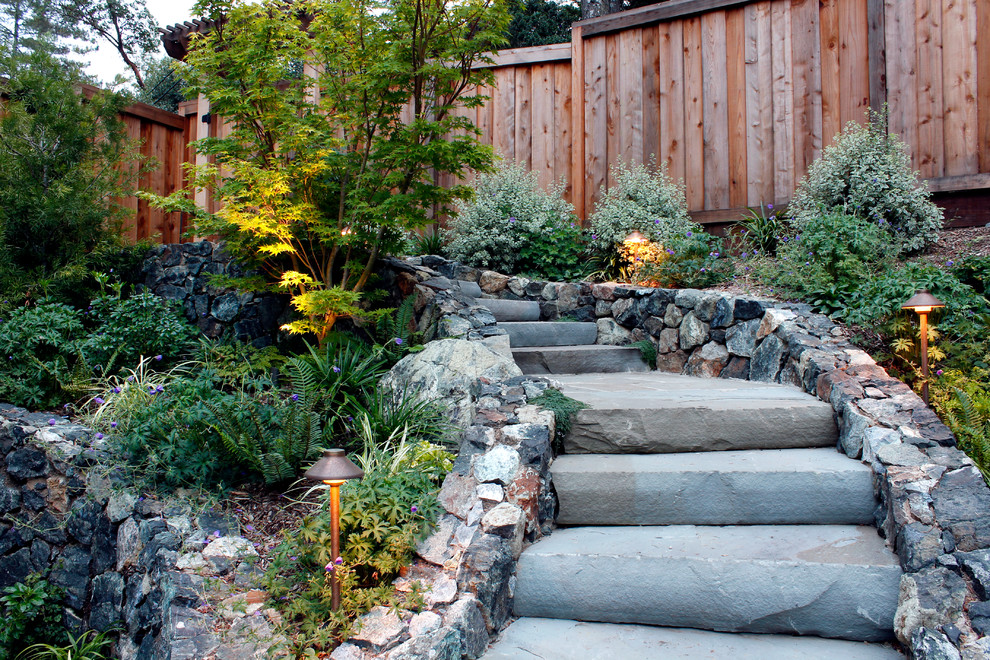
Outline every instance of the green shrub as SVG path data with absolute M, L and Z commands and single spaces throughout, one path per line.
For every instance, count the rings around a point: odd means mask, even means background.
M 661 244 L 666 249 L 669 239 L 700 229 L 689 219 L 683 185 L 673 181 L 668 175 L 665 164 L 658 168 L 653 163 L 649 166 L 635 165 L 630 166 L 620 163 L 612 167 L 612 174 L 616 183 L 607 190 L 602 189 L 602 196 L 591 218 L 592 244 L 599 253 L 607 255 L 615 254 L 620 243 L 634 230 L 638 230 L 652 242 Z
M 724 281 L 731 278 L 733 267 L 725 252 L 720 239 L 707 233 L 696 225 L 693 230 L 688 230 L 683 234 L 668 236 L 664 243 L 665 247 L 660 259 L 643 264 L 639 271 L 639 279 L 651 282 L 663 287 L 678 288 L 704 288 Z
M 805 233 L 809 224 L 831 209 L 839 208 L 880 225 L 886 230 L 886 237 L 900 254 L 918 251 L 934 243 L 943 224 L 943 212 L 930 200 L 930 194 L 910 168 L 910 159 L 907 149 L 896 134 L 888 134 L 884 116 L 873 115 L 867 127 L 851 121 L 835 140 L 811 166 L 795 193 L 789 211 L 799 231 Z
M 536 172 L 528 172 L 517 164 L 504 164 L 495 173 L 478 175 L 473 201 L 458 203 L 457 214 L 451 221 L 446 234 L 448 240 L 447 251 L 450 257 L 468 265 L 487 268 L 510 274 L 523 273 L 542 279 L 560 280 L 572 278 L 581 272 L 583 245 L 581 233 L 574 220 L 572 205 L 563 199 L 561 187 L 553 187 L 548 193 L 539 188 Z
M 67 633 L 61 624 L 62 618 L 62 591 L 47 581 L 39 573 L 33 573 L 23 582 L 4 588 L 0 601 L 0 617 L 4 623 L 0 627 L 0 660 L 10 660 L 34 644 L 46 642 L 60 644 L 67 641 Z
M 260 377 L 268 375 L 275 369 L 281 368 L 289 359 L 280 353 L 277 347 L 272 345 L 261 348 L 235 340 L 231 341 L 217 341 L 201 338 L 196 353 L 196 360 L 215 373 L 222 380 L 235 381 L 249 377 Z
M 416 591 L 409 597 L 396 593 L 391 583 L 411 560 L 415 546 L 430 533 L 439 511 L 436 495 L 443 478 L 452 466 L 452 456 L 435 445 L 397 434 L 380 445 L 369 441 L 356 461 L 365 472 L 364 479 L 346 482 L 341 490 L 341 562 L 335 565 L 331 557 L 329 509 L 326 502 L 318 513 L 305 519 L 300 528 L 289 534 L 277 549 L 268 573 L 269 592 L 297 635 L 290 645 L 296 649 L 328 650 L 335 640 L 347 638 L 354 618 L 378 605 L 415 607 Z M 342 589 L 341 610 L 331 609 L 331 572 L 339 577 Z
M 90 630 L 83 632 L 76 636 L 67 633 L 68 640 L 64 645 L 51 643 L 38 643 L 26 649 L 21 656 L 27 660 L 103 660 L 110 651 L 109 647 L 113 642 L 112 634 L 108 631 L 100 632 Z
M 104 365 L 112 361 L 114 357 L 121 363 L 133 363 L 142 355 L 161 355 L 167 358 L 173 358 L 189 350 L 197 333 L 194 327 L 189 324 L 175 305 L 149 292 L 143 292 L 124 299 L 108 294 L 93 300 L 87 311 L 90 321 L 96 326 L 80 347 L 89 362 Z
M 748 208 L 742 220 L 736 224 L 739 229 L 743 239 L 752 249 L 762 252 L 766 255 L 772 256 L 776 254 L 778 244 L 782 238 L 792 233 L 786 221 L 780 213 L 774 210 L 773 203 L 765 206 L 761 203 L 758 213 L 755 208 Z
M 75 360 L 83 330 L 82 313 L 66 305 L 52 302 L 42 302 L 34 306 L 8 309 L 0 323 L 0 399 L 35 409 L 54 408 L 62 402 L 63 391 L 61 379 L 69 378 L 71 363 Z

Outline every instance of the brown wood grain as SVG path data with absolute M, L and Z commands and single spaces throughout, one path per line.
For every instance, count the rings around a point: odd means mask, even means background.
M 571 133 L 573 141 L 571 152 L 571 166 L 568 179 L 572 190 L 571 200 L 575 207 L 575 212 L 583 222 L 587 217 L 588 212 L 585 206 L 585 147 L 588 136 L 585 123 L 586 93 L 584 43 L 583 33 L 581 27 L 572 27 L 571 94 Z
M 867 0 L 839 0 L 838 8 L 840 106 L 840 121 L 842 126 L 851 121 L 863 123 L 866 119 L 866 112 L 869 107 L 869 72 L 865 64 L 868 58 Z
M 132 244 L 138 240 L 138 234 L 143 231 L 138 227 L 141 223 L 146 222 L 146 215 L 139 214 L 139 201 L 137 197 L 129 196 L 120 201 L 123 206 L 131 211 L 131 215 L 124 220 L 125 241 Z M 122 117 L 129 142 L 136 142 L 141 141 L 142 123 L 139 117 L 131 115 Z M 144 189 L 144 180 L 138 180 L 138 189 Z M 133 165 L 127 167 L 133 170 Z
M 792 62 L 793 77 L 794 121 L 793 135 L 794 139 L 794 182 L 800 181 L 813 161 L 820 155 L 822 147 L 822 110 L 820 32 L 818 20 L 819 12 L 817 0 L 791 0 Z
M 887 74 L 886 11 L 885 0 L 867 0 L 867 54 L 869 78 L 869 102 L 872 112 L 882 112 L 887 101 Z
M 619 32 L 617 45 L 620 93 L 620 120 L 618 126 L 620 158 L 625 162 L 639 164 L 643 162 L 643 48 L 643 31 L 640 27 Z
M 918 137 L 916 156 L 916 166 L 921 176 L 927 178 L 944 176 L 944 162 L 942 54 L 941 15 L 941 0 L 916 0 L 917 87 Z
M 943 67 L 945 174 L 951 176 L 973 173 L 979 170 L 977 119 L 976 105 L 973 101 L 977 98 L 976 43 L 976 0 L 943 0 L 942 32 L 943 44 Z
M 722 10 L 746 4 L 754 0 L 669 0 L 664 2 L 581 21 L 574 24 L 582 27 L 586 36 L 597 35 L 635 27 L 643 27 L 653 24 L 696 16 L 706 12 Z
M 702 38 L 701 19 L 693 17 L 683 20 L 684 84 L 684 142 L 686 198 L 689 210 L 699 210 L 704 208 L 704 109 L 703 104 L 704 90 L 702 52 Z
M 794 104 L 793 91 L 790 5 L 786 2 L 774 2 L 771 6 L 772 43 L 771 47 L 773 86 L 773 141 L 774 163 L 774 201 L 778 206 L 789 200 L 795 184 L 794 171 Z
M 823 148 L 829 146 L 841 129 L 840 74 L 839 60 L 840 56 L 838 17 L 838 0 L 820 0 L 819 21 L 820 39 L 822 116 L 822 138 Z
M 716 11 L 703 14 L 701 18 L 702 32 L 703 106 L 704 177 L 704 208 L 709 209 L 725 208 L 729 203 L 729 179 L 727 77 L 726 21 L 724 12 Z
M 515 77 L 515 133 L 514 137 L 515 151 L 514 161 L 526 169 L 532 169 L 532 71 L 530 67 L 524 66 L 516 68 Z
M 661 24 L 658 28 L 660 90 L 660 148 L 659 159 L 661 163 L 666 163 L 670 176 L 676 181 L 683 181 L 685 177 L 684 134 L 685 127 L 684 116 L 684 86 L 683 21 L 675 21 L 668 24 Z
M 643 82 L 643 93 L 642 97 L 643 117 L 642 146 L 644 161 L 648 162 L 654 159 L 659 161 L 660 147 L 660 90 L 661 84 L 659 58 L 659 29 L 655 26 L 642 29 L 643 53 L 642 78 Z
M 551 64 L 537 64 L 531 68 L 532 129 L 531 148 L 531 168 L 536 171 L 540 186 L 545 189 L 554 181 L 554 146 L 553 142 L 554 110 L 554 78 Z
M 772 203 L 774 194 L 773 107 L 773 80 L 771 46 L 772 42 L 770 4 L 768 0 L 745 7 L 746 25 L 746 56 L 747 176 L 748 205 L 756 206 L 762 203 Z
M 917 57 L 915 17 L 915 5 L 914 1 L 896 0 L 886 0 L 885 36 L 887 47 L 886 59 L 889 88 L 887 94 L 888 110 L 888 128 L 889 132 L 899 135 L 908 147 L 912 156 L 912 165 L 916 168 L 918 164 L 918 121 L 916 75 L 915 68 Z
M 606 185 L 610 188 L 616 183 L 613 174 L 613 166 L 618 162 L 622 155 L 620 140 L 620 125 L 623 121 L 622 112 L 621 81 L 624 72 L 620 69 L 618 35 L 610 34 L 604 37 L 605 42 L 606 94 L 606 133 L 607 139 L 605 157 L 608 169 L 606 173 Z
M 728 136 L 729 204 L 736 207 L 745 206 L 748 198 L 747 175 L 748 156 L 747 158 L 746 73 L 745 8 L 734 8 L 726 11 L 726 51 Z
M 585 123 L 587 134 L 585 145 L 585 218 L 594 211 L 594 206 L 607 179 L 607 148 L 608 134 L 607 117 L 608 111 L 606 95 L 607 91 L 607 82 L 605 36 L 586 40 L 584 51 L 586 79 Z
M 977 133 L 978 145 L 978 166 L 980 172 L 990 172 L 990 36 L 990 3 L 982 1 L 977 3 L 977 33 L 980 37 L 977 43 L 977 94 L 976 101 L 978 112 L 978 129 Z
M 497 155 L 508 161 L 514 161 L 515 154 L 515 68 L 504 68 L 495 71 L 495 88 L 492 101 L 493 105 L 492 131 L 493 137 L 493 147 Z
M 564 197 L 573 204 L 574 197 L 573 190 L 573 177 L 571 173 L 572 153 L 573 148 L 571 115 L 573 111 L 571 67 L 569 63 L 563 62 L 554 65 L 554 115 L 553 138 L 553 180 L 557 182 L 564 181 Z

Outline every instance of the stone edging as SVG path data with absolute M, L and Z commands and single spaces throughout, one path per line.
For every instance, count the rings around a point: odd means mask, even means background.
M 435 256 L 390 262 L 398 289 L 416 295 L 422 330 L 431 326 L 436 337 L 454 336 L 484 341 L 497 350 L 507 350 L 505 339 L 487 309 L 460 293 L 457 280 L 478 282 L 486 297 L 538 301 L 544 321 L 564 317 L 598 323 L 598 343 L 625 344 L 648 338 L 657 348 L 659 369 L 696 376 L 740 378 L 795 385 L 833 406 L 840 432 L 839 450 L 872 466 L 879 504 L 876 514 L 878 530 L 899 557 L 904 571 L 894 629 L 899 639 L 916 658 L 982 658 L 990 656 L 990 490 L 971 460 L 956 448 L 952 433 L 906 384 L 888 375 L 869 355 L 849 343 L 844 330 L 806 306 L 702 291 L 635 288 L 608 284 L 536 282 L 471 268 Z M 514 563 L 491 570 L 496 552 L 479 541 L 496 535 L 473 533 L 466 546 L 452 533 L 483 521 L 482 513 L 493 510 L 492 501 L 481 498 L 495 482 L 475 472 L 462 488 L 453 485 L 464 478 L 468 455 L 476 466 L 506 446 L 518 452 L 512 418 L 501 421 L 482 420 L 481 428 L 497 428 L 480 443 L 475 425 L 465 433 L 459 465 L 440 495 L 448 516 L 431 543 L 454 536 L 452 549 L 461 544 L 460 562 L 483 568 L 488 576 L 479 586 L 464 578 L 458 568 L 456 587 L 480 602 L 491 593 L 496 576 L 512 575 Z M 500 599 L 483 605 L 489 630 L 502 619 Z M 341 653 L 337 658 L 369 657 Z M 512 387 L 502 385 L 502 396 Z M 511 591 L 511 577 L 504 590 Z M 540 481 L 547 486 L 548 473 Z

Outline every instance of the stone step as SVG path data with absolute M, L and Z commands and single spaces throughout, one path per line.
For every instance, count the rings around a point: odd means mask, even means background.
M 540 307 L 538 301 L 508 300 L 489 298 L 480 298 L 475 301 L 478 305 L 487 307 L 498 322 L 513 322 L 540 321 Z
M 512 349 L 513 358 L 524 374 L 565 374 L 645 372 L 650 370 L 638 348 L 629 346 L 585 345 L 576 347 L 566 346 L 524 347 Z
M 889 646 L 815 637 L 800 637 L 789 635 L 766 635 L 732 634 L 691 629 L 584 622 L 569 620 L 537 618 L 521 618 L 512 623 L 481 660 L 512 660 L 541 658 L 559 660 L 695 660 L 703 658 L 742 660 L 792 660 L 796 658 L 848 660 L 903 660 L 904 656 Z
M 499 322 L 498 327 L 505 329 L 508 333 L 511 347 L 567 346 L 586 345 L 594 345 L 597 338 L 597 324 L 589 322 L 535 322 Z
M 901 573 L 898 561 L 872 527 L 837 525 L 752 526 L 711 527 L 686 525 L 649 527 L 585 527 L 560 529 L 523 551 L 518 564 L 514 606 L 516 616 L 686 627 L 728 632 L 783 633 L 879 642 L 891 638 Z
M 579 454 L 558 456 L 551 469 L 559 504 L 558 525 L 665 525 L 676 524 L 732 525 L 795 524 L 872 524 L 875 505 L 871 468 L 830 448 L 810 449 L 757 450 L 637 455 Z
M 457 283 L 458 287 L 463 294 L 475 298 L 480 298 L 484 293 L 477 282 L 458 280 Z
M 740 380 L 699 378 L 656 372 L 623 375 L 595 374 L 558 377 L 563 393 L 591 406 L 576 413 L 564 446 L 566 453 L 654 453 L 836 446 L 837 431 L 831 406 L 793 387 Z M 526 371 L 517 356 L 517 364 Z

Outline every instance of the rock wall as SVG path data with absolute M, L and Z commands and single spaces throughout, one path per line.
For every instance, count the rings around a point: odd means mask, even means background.
M 230 600 L 255 593 L 249 590 L 256 573 L 250 558 L 258 554 L 247 540 L 239 536 L 237 520 L 211 510 L 195 510 L 187 500 L 165 502 L 137 496 L 95 467 L 102 443 L 90 430 L 49 414 L 36 414 L 0 403 L 0 589 L 24 580 L 31 572 L 44 572 L 50 581 L 64 589 L 63 622 L 70 631 L 122 629 L 114 657 L 126 660 L 198 660 L 215 652 L 228 660 L 264 656 L 271 643 L 273 611 L 246 618 L 259 607 L 231 607 Z M 212 632 L 224 614 L 206 615 L 219 609 L 202 607 L 209 601 L 223 599 L 227 604 L 226 637 Z M 222 577 L 233 577 L 229 587 Z
M 904 572 L 894 632 L 916 658 L 990 658 L 990 490 L 971 460 L 957 448 L 951 432 L 906 384 L 888 375 L 870 356 L 850 343 L 844 330 L 807 306 L 696 290 L 668 290 L 605 284 L 539 282 L 466 267 L 437 257 L 419 257 L 394 265 L 398 283 L 416 295 L 422 328 L 432 327 L 435 335 L 488 340 L 501 334 L 481 301 L 462 295 L 456 281 L 478 282 L 484 297 L 539 301 L 543 320 L 563 318 L 597 322 L 599 343 L 623 345 L 648 338 L 658 350 L 658 369 L 695 376 L 749 379 L 797 386 L 832 405 L 840 431 L 839 450 L 872 466 L 879 506 L 875 514 L 878 530 L 899 557 Z
M 210 282 L 210 275 L 242 276 L 244 272 L 218 244 L 207 241 L 162 245 L 154 248 L 142 268 L 143 285 L 160 297 L 179 302 L 187 319 L 198 327 L 205 336 L 212 338 L 231 337 L 260 347 L 273 342 L 289 310 L 287 295 L 242 293 L 225 288 L 213 286 Z

